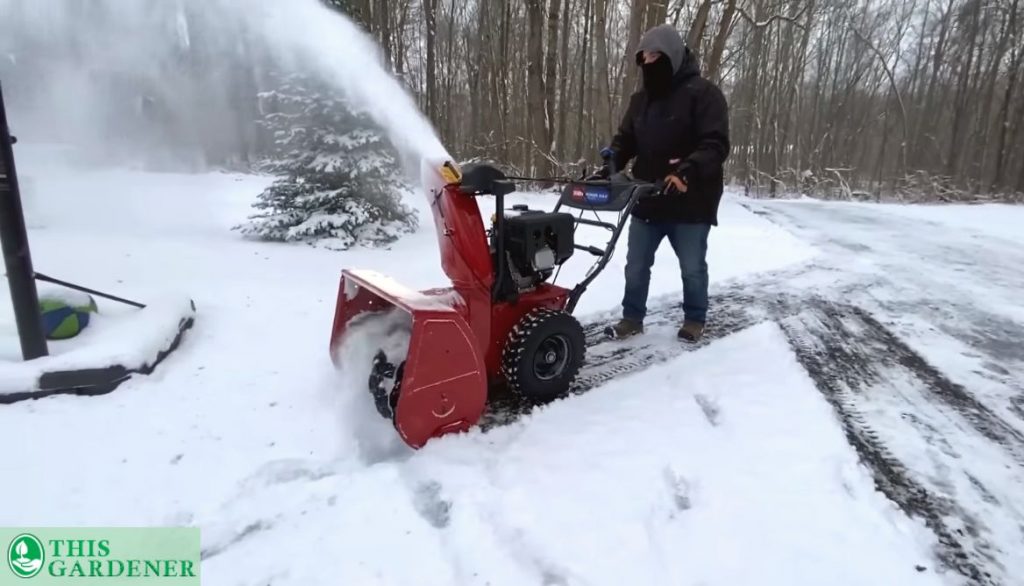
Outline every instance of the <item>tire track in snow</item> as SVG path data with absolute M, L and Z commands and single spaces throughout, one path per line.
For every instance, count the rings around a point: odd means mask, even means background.
M 978 585 L 1000 585 L 987 569 L 994 561 L 988 553 L 992 545 L 980 538 L 982 527 L 954 501 L 926 487 L 912 470 L 892 452 L 885 442 L 891 438 L 875 429 L 878 410 L 864 410 L 867 387 L 888 385 L 887 374 L 879 368 L 886 360 L 869 340 L 865 342 L 864 328 L 859 332 L 848 324 L 859 319 L 857 308 L 845 308 L 821 302 L 816 307 L 795 317 L 780 320 L 780 324 L 801 363 L 837 413 L 847 439 L 873 474 L 877 488 L 908 515 L 921 518 L 939 540 L 937 555 L 942 562 Z M 965 520 L 963 526 L 956 526 L 959 520 Z
M 886 357 L 887 366 L 894 366 L 892 362 L 915 373 L 924 383 L 924 387 L 935 400 L 945 404 L 964 418 L 975 430 L 1006 450 L 1019 465 L 1024 465 L 1024 436 L 1016 429 L 1003 420 L 962 386 L 951 381 L 867 312 L 859 308 L 851 307 L 854 317 L 875 334 L 870 340 L 877 355 Z
M 802 362 L 836 410 L 850 440 L 873 472 L 879 488 L 906 511 L 918 511 L 939 538 L 939 558 L 974 584 L 1012 584 L 1024 573 L 1024 510 L 1017 497 L 1024 488 L 1024 389 L 1019 382 L 1024 371 L 1024 323 L 1017 299 L 1024 284 L 1024 255 L 1019 245 L 999 238 L 888 212 L 886 206 L 833 205 L 819 202 L 755 202 L 742 205 L 815 245 L 826 253 L 819 263 L 858 287 L 840 293 L 830 284 L 819 288 L 820 297 L 844 302 L 829 304 L 819 299 L 797 317 L 780 320 Z
M 977 423 L 983 426 L 1010 427 L 1021 438 L 1024 434 L 1024 312 L 1020 308 L 1019 291 L 1024 289 L 1024 250 L 1019 244 L 1004 239 L 885 211 L 885 206 L 832 205 L 812 202 L 762 202 L 742 204 L 745 208 L 792 231 L 828 252 L 823 262 L 831 270 L 852 275 L 857 286 L 838 296 L 831 286 L 826 297 L 844 300 L 868 310 L 883 320 L 906 324 L 890 329 L 896 336 L 926 350 L 926 355 L 941 367 L 945 377 L 955 381 L 991 413 L 1008 420 Z
M 676 327 L 681 323 L 682 311 L 676 304 L 662 303 L 653 310 L 645 322 L 645 335 L 622 341 L 608 341 L 604 339 L 603 328 L 610 322 L 603 320 L 591 322 L 584 326 L 588 344 L 584 365 L 566 397 L 560 400 L 570 399 L 615 379 L 673 359 L 685 352 L 695 351 L 705 347 L 717 340 L 767 320 L 767 312 L 747 296 L 732 291 L 712 298 L 716 317 L 710 322 L 704 337 L 694 344 L 676 340 Z M 479 425 L 485 430 L 512 423 L 535 409 L 553 404 L 537 405 L 518 396 L 504 393 L 493 396 Z

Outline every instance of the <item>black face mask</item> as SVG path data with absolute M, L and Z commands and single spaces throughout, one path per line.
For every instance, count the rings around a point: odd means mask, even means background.
M 673 73 L 671 62 L 667 57 L 662 57 L 651 63 L 642 65 L 642 75 L 644 88 L 650 96 L 655 97 L 665 96 L 670 92 Z

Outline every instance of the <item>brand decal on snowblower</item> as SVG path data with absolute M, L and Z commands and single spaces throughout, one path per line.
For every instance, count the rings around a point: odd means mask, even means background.
M 598 205 L 608 203 L 610 196 L 608 188 L 601 188 L 593 187 L 585 189 L 581 186 L 573 187 L 572 200 L 579 202 L 583 202 L 594 205 Z

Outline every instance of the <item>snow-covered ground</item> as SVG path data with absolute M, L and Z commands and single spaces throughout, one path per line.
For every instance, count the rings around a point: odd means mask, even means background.
M 1019 222 L 1021 213 L 1020 206 L 990 203 L 992 204 L 954 205 L 929 204 L 925 205 L 881 205 L 885 212 L 944 226 L 959 233 L 970 232 L 1007 239 L 1019 243 L 1024 243 L 1024 233 Z M 872 204 L 846 204 L 856 206 L 863 206 Z
M 378 269 L 417 289 L 444 285 L 431 222 L 386 250 L 325 251 L 304 246 L 252 243 L 231 232 L 268 178 L 217 174 L 188 176 L 69 169 L 19 146 L 35 265 L 42 272 L 139 300 L 170 293 L 195 299 L 198 319 L 180 348 L 151 376 L 135 378 L 110 395 L 92 398 L 60 397 L 0 407 L 0 445 L 7 446 L 0 470 L 0 497 L 0 526 L 196 524 L 203 528 L 204 580 L 211 584 L 724 584 L 956 584 L 957 575 L 939 571 L 932 551 L 937 539 L 919 519 L 910 519 L 882 494 L 844 435 L 843 426 L 774 323 L 767 322 L 546 408 L 514 424 L 440 439 L 415 453 L 400 449 L 370 457 L 362 447 L 367 435 L 390 431 L 373 412 L 364 389 L 330 365 L 327 349 L 339 273 L 345 267 Z M 826 264 L 832 253 L 749 211 L 730 193 L 723 202 L 722 225 L 713 231 L 709 257 L 715 291 L 809 263 Z M 624 247 L 578 306 L 582 315 L 616 309 L 621 296 Z M 667 244 L 659 255 L 651 294 L 669 299 L 680 289 L 676 264 Z M 562 278 L 581 274 L 590 259 L 580 256 Z M 518 198 L 534 206 L 543 195 Z
M 1024 512 L 1019 499 L 1024 483 L 1024 263 L 1019 227 L 1024 221 L 1024 206 L 883 206 L 867 204 L 837 204 L 808 200 L 792 202 L 745 202 L 748 208 L 818 246 L 819 255 L 806 266 L 758 286 L 762 295 L 789 306 L 788 315 L 778 320 L 821 391 L 834 403 L 852 442 L 874 471 L 879 487 L 903 507 L 925 517 L 944 543 L 940 555 L 976 584 L 1014 584 L 1024 575 L 1024 545 L 1021 540 Z

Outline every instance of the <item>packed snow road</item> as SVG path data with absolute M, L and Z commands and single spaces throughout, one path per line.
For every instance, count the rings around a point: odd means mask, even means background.
M 697 348 L 676 343 L 678 272 L 668 246 L 659 252 L 652 291 L 657 297 L 648 335 L 621 345 L 599 340 L 599 324 L 614 315 L 622 287 L 621 253 L 580 304 L 592 341 L 578 395 L 526 414 L 515 404 L 498 404 L 480 430 L 443 438 L 414 453 L 403 448 L 364 390 L 368 363 L 335 372 L 325 351 L 340 268 L 376 268 L 420 289 L 443 284 L 432 224 L 385 250 L 330 251 L 241 241 L 229 228 L 243 219 L 267 178 L 74 171 L 25 156 L 23 165 L 34 259 L 42 271 L 139 299 L 176 290 L 196 299 L 198 320 L 179 350 L 150 377 L 137 377 L 106 397 L 53 397 L 0 407 L 0 444 L 9 447 L 0 468 L 0 525 L 15 526 L 194 524 L 202 527 L 204 584 L 245 584 L 738 585 L 1011 584 L 1021 572 L 1020 471 L 1020 309 L 1013 297 L 1022 264 L 1015 230 L 989 221 L 1020 223 L 1020 211 L 962 207 L 938 209 L 749 201 L 729 195 L 710 247 L 715 299 L 714 328 Z
M 1024 506 L 1018 496 L 1024 491 L 1024 376 L 1024 245 L 1021 234 L 1004 229 L 1009 224 L 1019 225 L 1020 211 L 1007 207 L 1005 216 L 990 215 L 991 230 L 978 231 L 978 216 L 992 211 L 985 208 L 914 208 L 803 202 L 747 202 L 746 207 L 813 243 L 825 253 L 803 269 L 759 282 L 757 288 L 744 287 L 743 292 L 770 303 L 798 358 L 842 418 L 847 438 L 872 470 L 879 489 L 909 513 L 925 518 L 940 540 L 939 553 L 946 564 L 978 584 L 1010 584 L 1024 575 Z

